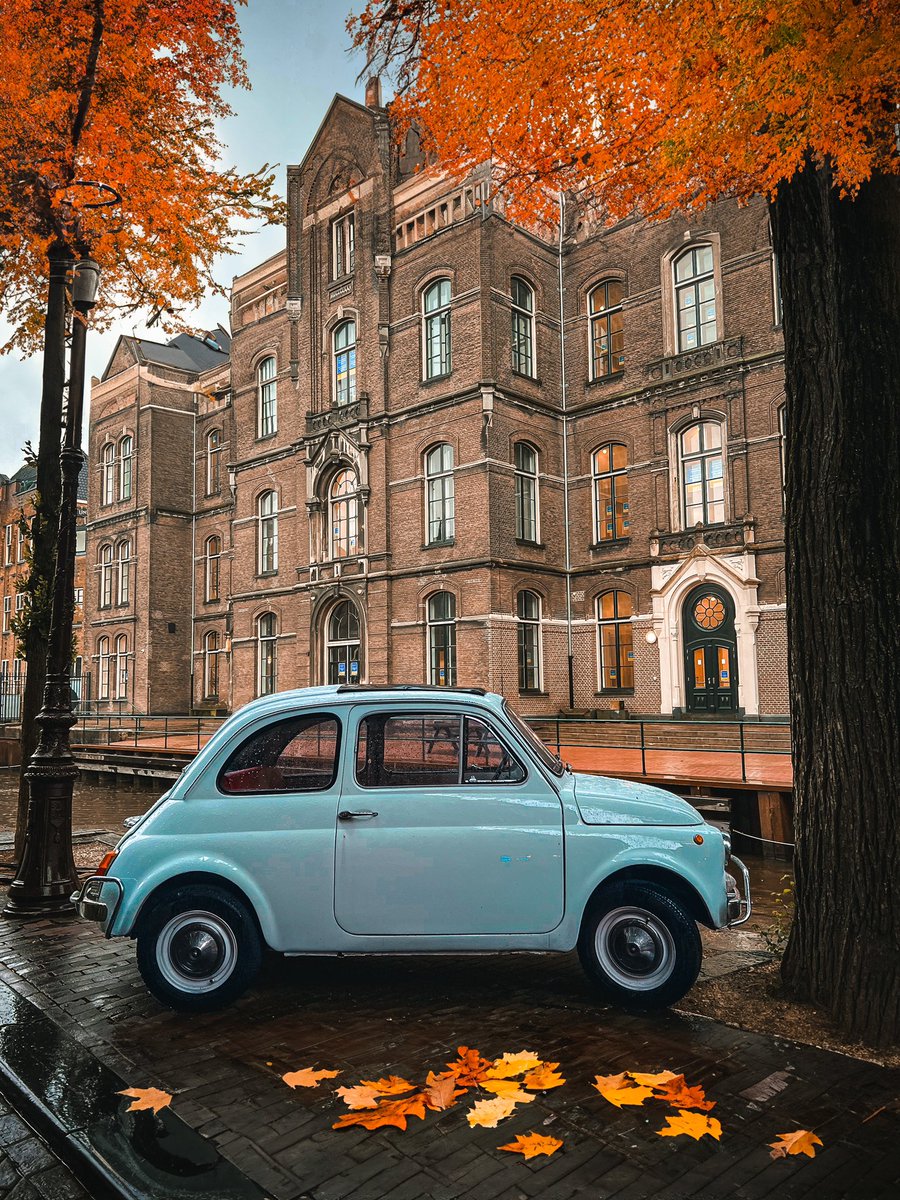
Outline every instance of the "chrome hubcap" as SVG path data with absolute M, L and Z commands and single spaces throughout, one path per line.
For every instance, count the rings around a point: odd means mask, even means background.
M 652 913 L 639 907 L 622 907 L 609 911 L 599 922 L 595 938 L 595 949 L 600 966 L 612 981 L 630 990 L 649 991 L 661 985 L 671 975 L 676 959 L 674 942 L 668 928 Z
M 229 925 L 221 918 L 209 912 L 197 911 L 176 915 L 164 926 L 157 941 L 156 957 L 159 970 L 169 984 L 180 991 L 199 993 L 216 989 L 231 975 L 237 963 L 238 946 L 235 936 Z

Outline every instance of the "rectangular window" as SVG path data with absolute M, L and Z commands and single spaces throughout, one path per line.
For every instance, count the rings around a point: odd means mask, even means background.
M 332 786 L 336 774 L 340 733 L 339 723 L 333 715 L 319 713 L 293 717 L 269 724 L 250 735 L 229 758 L 219 775 L 217 785 L 220 791 L 228 794 L 291 793 L 321 790 Z
M 12 596 L 6 595 L 3 600 L 3 624 L 2 629 L 3 633 L 10 633 L 10 627 L 12 608 Z
M 379 715 L 367 717 L 361 722 L 357 745 L 356 776 L 359 785 L 369 787 L 410 787 L 457 786 L 460 781 L 461 718 L 450 714 L 408 717 Z
M 351 212 L 334 221 L 332 227 L 332 278 L 337 279 L 353 273 L 355 266 L 355 214 Z
M 82 606 L 84 599 L 84 588 L 75 588 L 74 593 L 74 603 L 78 606 Z
M 537 543 L 538 539 L 537 506 L 537 482 L 534 476 L 517 473 L 515 479 L 516 519 L 516 536 L 519 540 Z
M 4 561 L 5 565 L 11 565 L 13 562 L 14 529 L 13 524 L 8 524 L 5 529 L 5 556 Z
M 25 547 L 27 536 L 26 531 L 21 524 L 18 527 L 17 561 L 21 563 L 25 561 Z

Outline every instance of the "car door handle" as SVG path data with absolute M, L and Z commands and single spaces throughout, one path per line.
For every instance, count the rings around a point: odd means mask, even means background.
M 356 819 L 370 819 L 378 816 L 377 811 L 369 810 L 361 810 L 355 811 L 343 810 L 338 813 L 338 820 L 345 821 Z

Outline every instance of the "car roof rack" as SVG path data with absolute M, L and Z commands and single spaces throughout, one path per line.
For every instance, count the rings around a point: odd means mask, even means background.
M 486 689 L 478 687 L 463 687 L 439 685 L 411 684 L 380 685 L 375 684 L 342 684 L 337 686 L 337 693 L 355 693 L 367 691 L 390 692 L 418 692 L 423 691 L 445 693 L 457 693 L 484 696 L 488 694 Z

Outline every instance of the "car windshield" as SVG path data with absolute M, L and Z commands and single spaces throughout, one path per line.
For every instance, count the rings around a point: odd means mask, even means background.
M 503 707 L 506 716 L 513 724 L 528 745 L 532 748 L 542 764 L 548 768 L 555 775 L 562 776 L 565 769 L 563 764 L 559 758 L 551 753 L 547 747 L 537 736 L 534 732 L 510 707 L 504 700 Z

